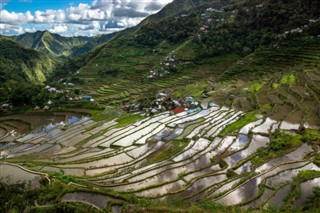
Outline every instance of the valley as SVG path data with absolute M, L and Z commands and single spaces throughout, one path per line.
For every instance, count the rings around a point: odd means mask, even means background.
M 320 61 L 319 2 L 315 1 L 230 0 L 218 1 L 175 0 L 134 27 L 115 33 L 91 37 L 65 37 L 45 31 L 0 38 L 0 116 L 0 186 L 8 195 L 2 204 L 7 204 L 0 211 L 57 212 L 319 212 L 320 166 Z

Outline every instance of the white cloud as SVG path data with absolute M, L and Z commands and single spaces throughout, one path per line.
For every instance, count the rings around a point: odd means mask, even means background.
M 9 12 L 6 10 L 1 10 L 0 13 L 0 23 L 11 24 L 18 24 L 16 25 L 23 23 L 32 22 L 34 18 L 34 16 L 28 11 L 25 13 L 21 13 Z
M 52 32 L 71 36 L 75 34 L 80 35 L 95 35 L 101 33 L 108 33 L 118 29 L 135 26 L 147 16 L 156 12 L 172 0 L 94 0 L 91 4 L 87 4 L 81 3 L 76 6 L 72 5 L 64 10 L 54 10 L 50 9 L 43 11 L 37 11 L 32 14 L 28 11 L 24 13 L 9 12 L 9 11 L 0 8 L 0 23 L 2 28 L 7 27 L 0 32 L 3 34 L 16 34 L 34 30 L 35 29 L 41 29 L 45 26 Z M 108 29 L 109 25 L 107 25 L 110 21 L 114 21 L 118 24 Z M 35 24 L 32 28 L 28 27 L 31 24 Z
M 62 33 L 67 31 L 68 30 L 68 26 L 65 24 L 61 24 L 63 25 L 54 25 L 53 28 L 49 29 L 50 32 L 55 33 Z

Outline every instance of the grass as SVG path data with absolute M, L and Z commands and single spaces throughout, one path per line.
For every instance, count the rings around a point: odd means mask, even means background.
M 240 118 L 240 119 L 235 122 L 228 125 L 221 131 L 219 135 L 220 137 L 224 137 L 229 134 L 234 132 L 235 131 L 240 129 L 246 125 L 252 122 L 254 122 L 258 120 L 258 118 L 256 116 L 257 112 L 255 111 L 251 112 L 250 112 L 241 117 Z
M 114 119 L 121 116 L 124 112 L 122 110 L 115 107 L 106 107 L 105 110 L 92 110 L 89 112 L 91 115 L 93 120 L 97 122 L 100 121 L 106 121 Z
M 188 139 L 184 139 L 182 140 L 174 140 L 171 142 L 170 143 L 168 148 L 162 151 L 155 154 L 155 155 L 148 159 L 148 163 L 152 164 L 153 163 L 159 162 L 181 151 L 189 144 L 190 140 Z
M 307 129 L 303 132 L 303 136 L 302 140 L 305 142 L 309 142 L 320 141 L 320 130 L 312 129 Z
M 280 84 L 276 83 L 273 83 L 272 86 L 273 89 L 276 90 L 280 87 Z
M 278 130 L 271 136 L 271 140 L 267 147 L 258 150 L 252 160 L 252 164 L 259 165 L 260 165 L 267 161 L 278 157 L 286 154 L 292 150 L 298 147 L 304 142 L 308 142 L 317 141 L 319 136 L 319 131 L 317 130 L 312 130 L 308 129 L 303 132 L 304 133 L 293 135 L 289 134 L 285 132 Z
M 203 82 L 195 82 L 197 83 L 185 85 L 180 87 L 175 90 L 174 95 L 177 97 L 182 97 L 191 96 L 195 98 L 200 97 L 203 92 L 207 90 L 209 85 Z
M 313 162 L 318 166 L 320 167 L 320 153 L 318 153 L 315 157 Z
M 282 76 L 281 81 L 280 79 L 281 84 L 286 84 L 290 86 L 294 85 L 296 81 L 296 77 L 295 74 L 291 73 L 293 74 L 287 75 Z
M 292 203 L 298 198 L 300 197 L 301 193 L 301 191 L 300 184 L 307 181 L 320 177 L 320 172 L 318 171 L 310 170 L 306 170 L 304 171 L 300 171 L 298 175 L 297 176 L 293 178 L 293 182 L 291 184 L 291 188 L 286 198 L 285 199 L 287 208 L 290 208 Z
M 268 110 L 272 109 L 272 106 L 269 104 L 265 104 L 261 107 L 264 109 Z
M 257 92 L 258 92 L 262 89 L 263 85 L 259 83 L 254 83 L 256 84 L 251 85 L 248 90 L 248 92 L 252 93 Z
M 139 120 L 141 120 L 146 117 L 139 114 L 132 114 L 118 119 L 116 120 L 118 123 L 116 126 L 116 128 L 119 128 L 127 126 Z

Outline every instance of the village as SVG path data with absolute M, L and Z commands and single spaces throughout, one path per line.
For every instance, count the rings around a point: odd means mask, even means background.
M 39 111 L 41 110 L 46 111 L 50 111 L 53 107 L 56 108 L 61 109 L 61 107 L 64 103 L 69 102 L 86 102 L 95 103 L 95 99 L 92 96 L 88 95 L 80 95 L 80 91 L 76 89 L 71 90 L 67 89 L 67 90 L 58 89 L 57 87 L 54 87 L 47 85 L 42 89 L 44 89 L 44 93 L 49 97 L 49 101 L 43 101 L 43 103 L 38 105 L 33 106 L 33 111 Z M 18 107 L 16 107 L 9 103 L 4 103 L 0 105 L 0 112 L 2 112 L 6 113 L 16 109 Z M 62 87 L 71 88 L 75 86 L 75 84 L 71 83 L 64 83 Z
M 172 94 L 173 90 L 168 89 L 167 90 L 160 92 L 153 98 L 152 97 L 147 100 L 145 99 L 130 104 L 130 103 L 125 102 L 121 104 L 121 108 L 125 111 L 132 113 L 136 112 L 140 112 L 148 116 L 158 114 L 162 112 L 169 111 L 173 114 L 178 114 L 184 112 L 191 114 L 202 110 L 203 109 L 207 109 L 207 105 L 203 104 L 199 101 L 196 100 L 191 96 L 183 98 L 175 98 Z M 202 100 L 208 98 L 207 94 L 204 91 L 201 96 Z M 214 105 L 212 102 L 210 105 Z

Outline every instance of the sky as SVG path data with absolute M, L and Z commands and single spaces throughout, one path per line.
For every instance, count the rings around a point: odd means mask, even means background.
M 105 34 L 110 33 L 134 26 L 141 22 L 146 17 L 157 12 L 173 0 L 0 0 L 0 34 L 5 35 L 17 35 L 29 32 L 42 31 L 47 30 L 53 33 L 57 33 L 64 36 L 94 36 L 98 34 Z

